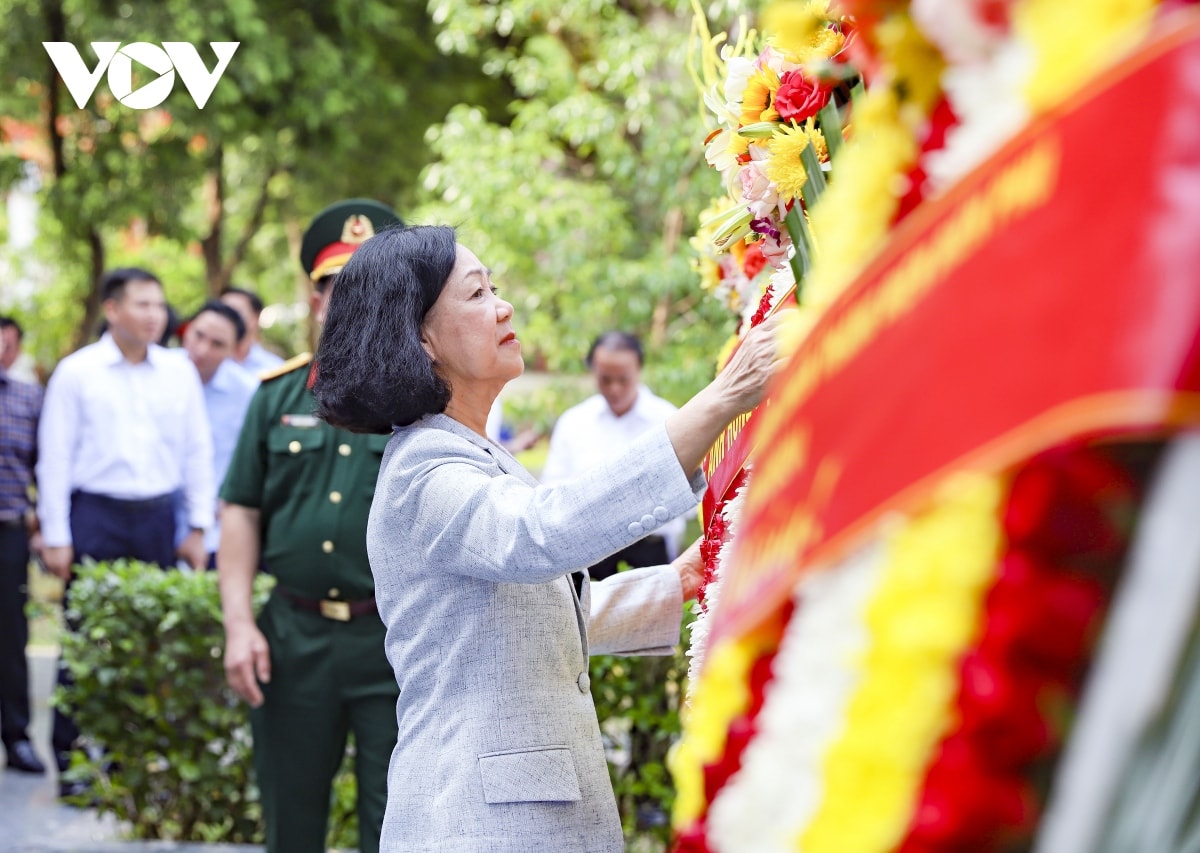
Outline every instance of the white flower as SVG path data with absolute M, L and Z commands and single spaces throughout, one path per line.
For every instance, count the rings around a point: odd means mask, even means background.
M 924 165 L 934 192 L 940 192 L 981 163 L 1027 123 L 1030 112 L 1021 91 L 1030 69 L 1032 57 L 1024 45 L 1013 41 L 996 48 L 987 62 L 976 62 L 948 67 L 943 75 L 943 87 L 960 123 L 948 129 L 943 147 L 926 155 Z
M 725 106 L 727 111 L 734 116 L 741 114 L 743 96 L 749 80 L 755 69 L 753 60 L 744 56 L 734 56 L 726 59 L 725 64 L 726 75 L 724 87 Z
M 711 138 L 705 147 L 705 158 L 709 165 L 721 173 L 724 182 L 729 180 L 729 173 L 738 167 L 737 156 L 731 150 L 730 145 L 734 135 L 731 130 L 724 129 Z
M 821 803 L 824 757 L 838 736 L 848 702 L 859 680 L 857 661 L 865 651 L 870 637 L 863 620 L 866 605 L 877 585 L 885 555 L 880 537 L 870 546 L 835 566 L 811 569 L 801 579 L 794 594 L 795 609 L 773 664 L 774 677 L 766 688 L 763 707 L 757 719 L 758 733 L 745 750 L 740 770 L 720 789 L 709 810 L 708 837 L 714 850 L 724 852 L 752 850 L 756 853 L 792 853 L 798 831 L 807 824 Z
M 990 22 L 984 10 L 989 0 L 910 0 L 910 14 L 926 38 L 940 49 L 944 57 L 952 64 L 984 60 L 1009 36 L 1009 26 Z

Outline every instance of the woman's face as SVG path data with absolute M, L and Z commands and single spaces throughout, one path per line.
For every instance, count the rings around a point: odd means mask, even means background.
M 524 368 L 520 345 L 512 328 L 513 307 L 499 297 L 490 279 L 490 272 L 468 248 L 458 245 L 455 265 L 439 297 L 427 314 L 422 327 L 422 341 L 442 377 L 448 381 L 455 395 L 473 386 L 495 386 L 492 393 L 497 393 L 504 383 L 520 375 Z

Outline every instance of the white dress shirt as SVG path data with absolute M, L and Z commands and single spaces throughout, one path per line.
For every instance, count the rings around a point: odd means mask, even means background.
M 213 524 L 216 491 L 213 479 L 212 446 L 201 383 L 193 365 L 152 344 L 143 363 L 128 362 L 107 333 L 98 342 L 85 347 L 62 360 L 48 382 L 39 428 L 38 511 L 46 546 L 72 545 L 70 526 L 70 494 L 76 490 L 129 500 L 166 495 L 183 488 L 190 526 L 206 530 Z
M 202 385 L 213 450 L 213 483 L 218 494 L 229 466 L 251 400 L 260 384 L 258 377 L 241 367 L 231 358 L 227 358 L 220 364 L 210 380 Z M 205 547 L 209 554 L 215 553 L 219 544 L 219 520 L 215 520 L 205 533 Z M 177 507 L 177 540 L 182 541 L 190 526 L 185 507 L 181 505 Z M 182 349 L 169 351 L 177 354 L 190 364 L 187 354 Z
M 639 436 L 663 422 L 677 410 L 676 406 L 652 393 L 646 386 L 640 384 L 634 404 L 624 415 L 616 416 L 602 395 L 596 394 L 564 412 L 558 419 L 552 432 L 549 451 L 540 479 L 547 485 L 571 479 L 617 456 Z M 686 518 L 678 517 L 660 526 L 655 532 L 665 537 L 669 558 L 677 557 L 680 542 L 686 526 Z

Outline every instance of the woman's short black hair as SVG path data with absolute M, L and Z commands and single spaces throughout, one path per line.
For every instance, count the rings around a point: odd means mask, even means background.
M 390 433 L 394 425 L 407 425 L 427 414 L 443 412 L 450 398 L 449 384 L 437 374 L 433 361 L 421 344 L 421 325 L 442 291 L 457 259 L 455 229 L 444 226 L 412 226 L 386 229 L 360 245 L 336 278 L 316 356 L 317 376 L 313 389 L 318 405 L 317 414 L 332 425 L 359 432 Z

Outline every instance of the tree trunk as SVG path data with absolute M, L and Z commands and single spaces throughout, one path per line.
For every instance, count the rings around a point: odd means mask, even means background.
M 87 343 L 98 326 L 101 307 L 99 280 L 105 266 L 105 254 L 102 236 L 94 224 L 88 224 L 86 236 L 90 258 L 90 277 L 83 290 L 85 294 L 83 316 L 72 337 L 71 350 L 77 349 Z M 57 70 L 47 55 L 46 65 L 47 75 L 47 133 L 51 150 L 54 177 L 56 181 L 64 177 L 69 169 L 65 160 L 64 142 L 59 126 L 59 101 L 61 84 Z M 61 0 L 49 0 L 43 6 L 49 41 L 67 41 L 66 21 Z
M 225 276 L 222 261 L 222 240 L 224 205 L 223 146 L 218 141 L 215 145 L 212 165 L 205 177 L 204 192 L 205 211 L 208 233 L 200 240 L 205 266 L 208 293 L 212 296 L 218 295 L 227 282 L 222 280 Z
M 84 314 L 76 330 L 72 344 L 72 351 L 86 345 L 98 329 L 102 305 L 101 301 L 100 280 L 105 268 L 105 252 L 101 233 L 93 226 L 89 226 L 87 236 L 90 255 L 90 281 L 86 291 L 87 295 L 84 304 Z
M 666 344 L 672 304 L 671 293 L 664 293 L 657 301 L 653 309 L 649 342 L 651 351 L 661 350 Z M 683 210 L 675 205 L 668 211 L 663 223 L 663 259 L 670 258 L 677 250 L 683 227 Z
M 224 206 L 226 195 L 223 171 L 224 163 L 224 153 L 221 144 L 216 145 L 212 167 L 205 178 L 204 193 L 208 233 L 201 241 L 202 252 L 205 262 L 207 290 L 210 296 L 217 297 L 223 289 L 230 285 L 236 268 L 244 259 L 251 241 L 263 224 L 267 206 L 270 200 L 269 182 L 281 170 L 278 163 L 269 163 L 260 191 L 251 214 L 228 257 L 224 257 L 223 247 L 224 221 Z

